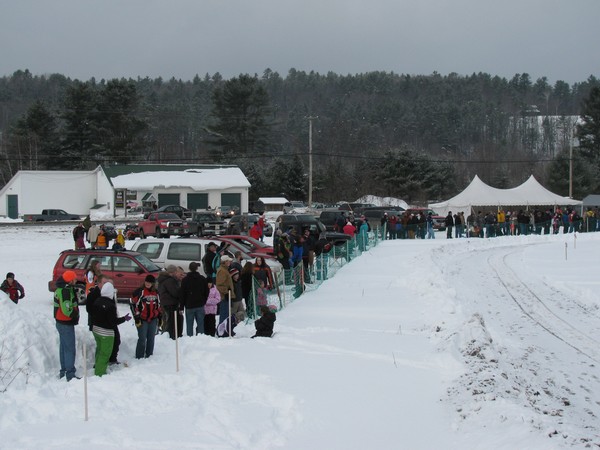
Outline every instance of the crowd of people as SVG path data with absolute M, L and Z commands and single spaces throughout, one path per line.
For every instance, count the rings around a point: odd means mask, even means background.
M 102 272 L 98 261 L 92 261 L 86 275 L 86 299 L 85 306 L 88 316 L 88 326 L 94 337 L 96 345 L 94 372 L 97 376 L 106 375 L 109 365 L 120 364 L 118 357 L 120 342 L 119 325 L 133 319 L 137 329 L 138 337 L 135 352 L 136 359 L 147 358 L 153 355 L 156 335 L 166 333 L 172 340 L 183 336 L 185 321 L 185 333 L 190 337 L 200 334 L 219 337 L 234 336 L 233 328 L 246 318 L 246 306 L 255 301 L 262 316 L 255 321 L 256 332 L 254 336 L 271 337 L 276 316 L 267 303 L 264 290 L 273 284 L 272 273 L 262 258 L 257 258 L 255 263 L 246 261 L 244 266 L 241 252 L 237 252 L 233 258 L 218 251 L 215 243 L 211 242 L 207 255 L 202 262 L 206 276 L 198 271 L 200 264 L 192 261 L 186 273 L 181 267 L 170 265 L 156 277 L 148 274 L 139 288 L 135 290 L 130 299 L 130 312 L 119 317 L 113 280 Z M 75 272 L 67 269 L 57 281 L 54 299 L 54 316 L 59 337 L 60 378 L 72 379 L 77 378 L 75 366 L 75 327 L 79 322 L 80 313 L 75 286 L 77 279 Z M 6 283 L 9 291 L 16 290 L 18 299 L 23 297 L 24 291 L 16 281 L 13 274 L 8 274 Z M 252 286 L 254 277 L 259 285 L 255 296 Z
M 113 227 L 108 227 L 103 224 L 99 226 L 91 221 L 89 216 L 75 226 L 72 232 L 75 249 L 86 249 L 86 240 L 90 248 L 97 249 L 125 249 L 125 237 L 122 229 L 115 230 Z
M 509 211 L 503 210 L 473 213 L 466 217 L 462 211 L 453 214 L 450 210 L 444 220 L 446 238 L 510 236 L 536 234 L 551 234 L 579 232 L 591 232 L 600 231 L 600 211 L 596 208 L 588 208 L 582 218 L 574 208 L 536 209 L 529 210 Z M 383 239 L 430 239 L 435 238 L 434 220 L 431 211 L 427 214 L 414 214 L 406 213 L 389 216 L 385 213 L 381 220 L 379 231 Z

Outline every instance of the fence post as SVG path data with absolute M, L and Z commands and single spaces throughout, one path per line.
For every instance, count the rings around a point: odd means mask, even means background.
M 179 361 L 178 340 L 178 314 L 179 314 L 178 310 L 174 310 L 174 336 L 175 340 L 176 360 L 176 372 L 179 372 Z
M 88 422 L 88 400 L 87 377 L 87 373 L 86 346 L 85 341 L 84 339 L 82 347 L 83 354 L 84 384 L 84 421 Z

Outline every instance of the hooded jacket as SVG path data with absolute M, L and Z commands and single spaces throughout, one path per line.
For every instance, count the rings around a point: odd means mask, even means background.
M 171 307 L 176 306 L 181 306 L 182 303 L 180 297 L 180 286 L 178 281 L 172 276 L 166 272 L 161 272 L 158 278 L 158 290 L 160 298 L 161 304 L 163 306 Z
M 256 334 L 252 337 L 258 336 L 265 337 L 271 337 L 273 334 L 274 323 L 276 320 L 276 314 L 270 311 L 263 314 L 259 319 L 255 321 Z
M 181 295 L 185 308 L 194 308 L 203 307 L 206 303 L 208 295 L 208 284 L 206 278 L 197 272 L 193 271 L 187 273 L 186 277 L 181 281 Z

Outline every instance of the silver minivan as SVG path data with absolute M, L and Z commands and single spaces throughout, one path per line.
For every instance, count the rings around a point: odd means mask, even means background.
M 145 256 L 161 268 L 165 268 L 169 265 L 173 265 L 181 267 L 187 271 L 191 261 L 198 262 L 200 266 L 198 270 L 200 274 L 205 275 L 202 265 L 202 259 L 207 251 L 207 247 L 210 242 L 215 242 L 218 246 L 222 241 L 198 238 L 159 239 L 151 238 L 137 240 L 131 249 L 138 252 Z M 274 273 L 280 274 L 283 268 L 279 262 L 271 258 L 265 258 L 265 261 Z M 255 260 L 251 255 L 243 254 L 243 259 L 253 262 Z M 233 254 L 238 249 L 231 249 L 231 251 L 226 250 L 226 254 L 233 258 Z

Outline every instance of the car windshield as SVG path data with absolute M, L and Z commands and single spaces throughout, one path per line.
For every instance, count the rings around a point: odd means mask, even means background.
M 241 242 L 246 241 L 255 247 L 263 248 L 268 247 L 269 247 L 269 245 L 256 239 L 249 236 L 244 236 L 243 240 Z
M 221 221 L 217 215 L 210 213 L 206 213 L 208 214 L 197 214 L 194 216 L 195 220 L 200 221 Z
M 135 255 L 135 259 L 148 271 L 151 272 L 156 272 L 161 270 L 156 264 L 151 261 L 145 256 L 141 254 L 136 256 Z

